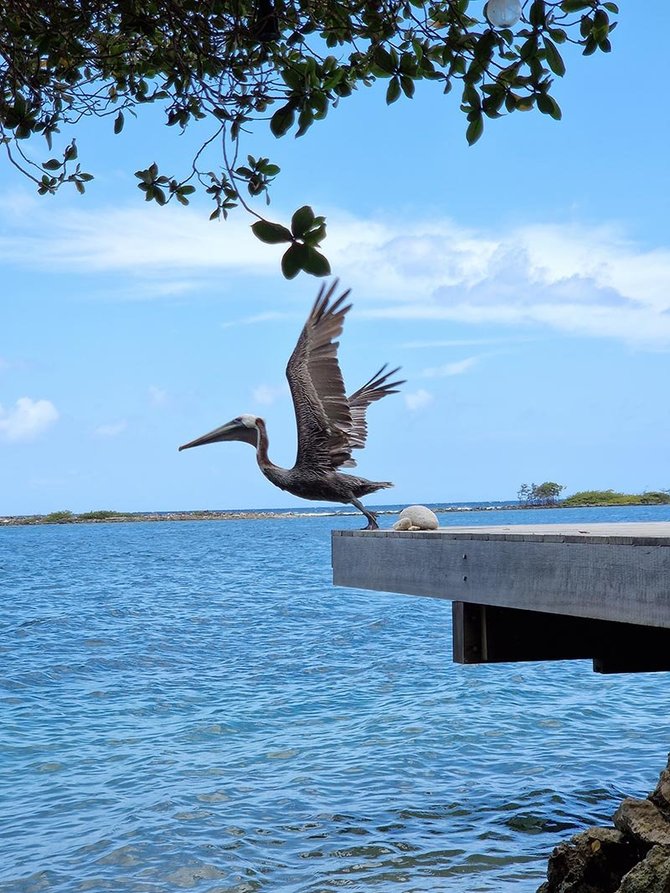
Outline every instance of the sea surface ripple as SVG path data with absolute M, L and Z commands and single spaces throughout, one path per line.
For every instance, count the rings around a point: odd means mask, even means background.
M 653 786 L 670 750 L 670 692 L 666 673 L 599 677 L 588 662 L 461 667 L 451 664 L 451 606 L 440 600 L 334 588 L 331 583 L 330 529 L 361 526 L 359 518 L 317 517 L 254 521 L 136 523 L 17 527 L 0 529 L 0 892 L 11 893 L 96 891 L 243 893 L 328 893 L 335 890 L 410 893 L 531 893 L 542 882 L 550 849 L 582 827 L 608 821 L 622 795 L 645 795 Z M 668 507 L 480 513 L 440 515 L 441 525 L 614 520 L 670 520 Z

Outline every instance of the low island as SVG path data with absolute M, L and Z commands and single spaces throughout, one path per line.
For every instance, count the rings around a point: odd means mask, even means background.
M 42 525 L 123 522 L 134 522 L 291 519 L 300 517 L 349 515 L 355 513 L 346 508 L 338 509 L 327 507 L 293 511 L 281 510 L 201 510 L 154 512 L 126 512 L 114 510 L 95 510 L 79 513 L 64 509 L 45 514 L 8 516 L 0 516 L 0 526 Z M 518 503 L 502 502 L 476 503 L 483 510 L 505 510 L 545 508 L 566 508 L 670 504 L 670 490 L 646 491 L 639 494 L 627 494 L 610 489 L 579 491 L 563 499 L 558 498 L 565 487 L 554 482 L 545 482 L 541 484 L 524 484 L 518 489 Z M 463 512 L 475 510 L 474 505 L 456 504 L 432 504 L 431 509 L 437 513 Z M 376 509 L 378 515 L 397 515 L 400 508 Z

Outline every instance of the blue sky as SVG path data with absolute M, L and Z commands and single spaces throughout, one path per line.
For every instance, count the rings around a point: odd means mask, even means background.
M 303 202 L 329 217 L 327 253 L 342 284 L 352 288 L 353 305 L 339 351 L 345 381 L 353 391 L 386 361 L 403 367 L 403 392 L 370 407 L 368 448 L 358 456 L 361 475 L 397 484 L 385 501 L 404 503 L 514 498 L 520 483 L 552 479 L 573 490 L 611 487 L 633 491 L 670 487 L 670 329 L 669 120 L 662 89 L 670 9 L 661 1 L 623 9 L 610 56 L 567 56 L 568 72 L 556 89 L 564 121 L 522 112 L 488 124 L 482 141 L 468 149 L 457 99 L 421 83 L 414 99 L 385 108 L 382 89 L 359 92 L 300 140 L 259 135 L 247 148 L 282 165 L 269 215 L 283 221 Z M 77 133 L 82 166 L 96 175 L 85 194 L 41 198 L 6 164 L 0 170 L 0 260 L 4 293 L 0 332 L 0 515 L 91 509 L 145 510 L 301 506 L 262 478 L 247 444 L 220 444 L 179 454 L 176 446 L 245 411 L 266 417 L 273 461 L 291 466 L 296 451 L 293 413 L 284 378 L 284 367 L 319 285 L 311 276 L 285 282 L 278 272 L 278 251 L 256 242 L 242 213 L 225 224 L 208 223 L 208 203 L 195 199 L 189 208 L 148 206 L 141 201 L 133 171 L 154 161 L 177 165 L 195 139 L 148 120 L 128 122 L 121 137 L 111 138 L 109 122 L 88 125 Z

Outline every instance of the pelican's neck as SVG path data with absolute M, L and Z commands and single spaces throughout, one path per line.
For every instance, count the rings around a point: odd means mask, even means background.
M 257 463 L 263 472 L 265 469 L 275 467 L 268 456 L 268 449 L 269 441 L 265 424 L 263 420 L 259 418 L 256 422 L 258 436 L 256 449 Z

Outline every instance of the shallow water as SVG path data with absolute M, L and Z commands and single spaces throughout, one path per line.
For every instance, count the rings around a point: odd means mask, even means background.
M 450 605 L 443 601 L 331 587 L 330 528 L 361 527 L 359 517 L 251 521 L 105 524 L 5 528 L 0 533 L 0 891 L 168 891 L 325 893 L 331 890 L 472 893 L 532 893 L 544 878 L 547 856 L 555 844 L 589 823 L 607 822 L 622 795 L 643 795 L 653 786 L 670 748 L 670 692 L 667 674 L 604 677 L 592 674 L 590 662 L 464 667 L 451 664 Z M 441 525 L 613 520 L 670 520 L 669 507 L 441 514 Z

